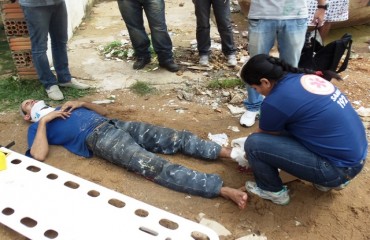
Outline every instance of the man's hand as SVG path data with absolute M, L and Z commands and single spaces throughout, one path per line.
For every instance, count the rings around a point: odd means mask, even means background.
M 75 109 L 83 107 L 84 102 L 78 101 L 69 101 L 65 103 L 61 106 L 60 111 L 65 112 L 69 112 L 69 113 L 73 111 Z
M 59 111 L 53 111 L 46 115 L 40 119 L 40 123 L 45 124 L 57 118 L 60 118 L 65 119 L 69 117 L 70 117 L 71 114 L 70 111 L 65 112 L 67 111 L 57 110 Z

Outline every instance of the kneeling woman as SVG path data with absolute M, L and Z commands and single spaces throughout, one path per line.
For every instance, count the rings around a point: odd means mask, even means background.
M 249 136 L 245 144 L 245 149 L 250 166 L 253 170 L 255 182 L 246 182 L 245 188 L 249 192 L 280 205 L 288 204 L 290 200 L 287 189 L 280 179 L 278 169 L 283 170 L 299 178 L 313 183 L 316 188 L 322 191 L 341 190 L 361 171 L 364 165 L 368 146 L 364 125 L 346 97 L 329 81 L 333 78 L 341 79 L 336 73 L 330 71 L 320 72 L 295 68 L 278 59 L 264 54 L 259 54 L 250 59 L 241 71 L 241 79 L 265 97 L 261 109 L 258 131 Z

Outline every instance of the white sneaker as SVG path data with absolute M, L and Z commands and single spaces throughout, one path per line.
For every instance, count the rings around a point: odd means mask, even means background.
M 234 54 L 230 55 L 227 56 L 228 61 L 227 59 L 227 64 L 229 67 L 233 67 L 237 65 L 236 55 Z
M 53 85 L 48 89 L 46 89 L 47 94 L 50 99 L 55 100 L 63 100 L 64 98 L 63 94 L 60 90 L 58 86 L 59 85 Z
M 89 85 L 78 82 L 75 78 L 72 78 L 70 82 L 64 83 L 59 83 L 58 85 L 62 87 L 68 87 L 76 89 L 81 89 L 79 90 L 86 89 L 90 88 L 90 86 Z
M 209 66 L 209 56 L 207 55 L 201 55 L 199 60 L 199 64 L 203 66 Z
M 256 118 L 258 118 L 260 113 L 259 112 L 259 111 L 254 112 L 248 111 L 247 111 L 241 116 L 240 121 L 240 125 L 247 127 L 251 127 L 252 126 L 255 124 Z
M 273 203 L 281 205 L 286 205 L 289 203 L 290 199 L 288 192 L 288 190 L 286 186 L 283 186 L 283 188 L 281 191 L 277 192 L 273 192 L 264 190 L 258 187 L 256 183 L 255 182 L 247 181 L 245 185 L 247 191 L 256 195 L 264 199 L 271 200 Z
M 321 191 L 326 192 L 331 191 L 329 190 L 334 190 L 339 191 L 344 189 L 350 182 L 350 180 L 348 180 L 348 181 L 336 187 L 326 187 L 321 185 L 315 184 L 313 184 L 315 188 Z

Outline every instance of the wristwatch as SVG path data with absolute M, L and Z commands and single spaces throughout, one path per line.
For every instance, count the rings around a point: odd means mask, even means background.
M 324 11 L 328 10 L 328 6 L 330 5 L 326 4 L 324 5 L 317 5 L 318 10 L 320 8 L 326 10 Z

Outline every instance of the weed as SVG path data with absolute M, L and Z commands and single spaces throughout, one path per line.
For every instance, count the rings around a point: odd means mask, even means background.
M 245 85 L 240 79 L 234 78 L 235 79 L 230 79 L 218 80 L 220 79 L 212 80 L 207 86 L 208 88 L 215 89 L 225 89 L 237 87 L 244 87 Z
M 130 90 L 131 90 L 135 93 L 141 96 L 147 95 L 151 93 L 155 93 L 157 90 L 157 89 L 151 86 L 146 82 L 141 81 L 137 81 L 137 82 L 133 84 L 130 86 Z
M 13 77 L 8 77 L 0 81 L 0 112 L 8 110 L 16 110 L 21 102 L 27 99 L 48 99 L 47 95 L 42 85 L 36 80 L 19 80 Z M 80 90 L 69 88 L 61 88 L 66 101 L 82 97 L 92 92 L 94 90 Z

